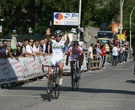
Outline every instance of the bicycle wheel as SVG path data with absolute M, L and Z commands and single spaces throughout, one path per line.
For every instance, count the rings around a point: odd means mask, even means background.
M 49 102 L 52 100 L 53 92 L 53 80 L 51 79 L 52 80 L 48 81 L 47 90 L 47 98 Z M 50 77 L 52 77 L 51 75 Z M 49 79 L 48 78 L 48 80 L 49 80 Z
M 76 85 L 76 89 L 79 89 L 80 81 L 80 79 L 76 78 L 76 82 L 75 80 Z
M 76 73 L 75 77 L 76 75 L 75 79 L 77 79 L 75 81 L 76 85 L 76 89 L 79 89 L 80 81 L 80 77 L 78 69 L 77 69 Z
M 54 98 L 57 99 L 59 98 L 60 90 L 59 81 L 59 77 L 58 73 L 55 74 L 54 83 Z
M 74 92 L 75 88 L 75 74 L 74 71 L 71 78 L 72 82 L 72 89 Z

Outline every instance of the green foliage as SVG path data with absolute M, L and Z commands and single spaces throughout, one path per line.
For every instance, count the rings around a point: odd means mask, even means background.
M 6 34 L 10 34 L 14 28 L 15 29 L 16 29 L 18 33 L 19 34 L 24 33 L 22 34 L 28 33 L 28 29 L 31 27 L 32 28 L 34 33 L 44 33 L 45 28 L 46 28 L 50 25 L 50 21 L 53 21 L 53 12 L 78 12 L 79 10 L 79 0 L 1 0 L 1 8 L 2 10 L 0 14 L 0 19 L 4 19 L 4 22 L 0 22 L 0 23 L 3 27 L 3 33 Z M 82 0 L 81 27 L 90 26 L 97 26 L 99 27 L 103 22 L 110 23 L 113 19 L 117 22 L 119 22 L 119 4 L 120 6 L 119 0 Z M 129 16 L 131 11 L 135 5 L 135 0 L 125 0 L 124 6 L 123 17 L 124 30 L 128 30 L 127 31 L 128 34 L 129 26 Z M 132 32 L 135 33 L 135 22 L 134 24 L 135 18 L 135 12 L 134 10 L 132 17 Z M 56 26 L 52 28 L 57 28 L 57 26 Z M 62 28 L 64 27 L 59 27 Z M 66 29 L 68 28 L 67 26 Z

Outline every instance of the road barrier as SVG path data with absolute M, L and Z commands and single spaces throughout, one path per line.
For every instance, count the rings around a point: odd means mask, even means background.
M 46 67 L 45 67 L 43 72 L 42 64 L 43 65 L 49 65 L 50 63 L 51 56 L 35 56 L 37 57 L 27 56 L 29 57 L 24 57 L 12 58 L 14 59 L 10 58 L 0 58 L 0 85 L 5 84 L 9 84 L 14 82 L 18 83 L 16 82 L 25 82 L 31 79 L 33 79 L 37 77 L 44 76 L 48 73 L 47 72 L 48 68 Z M 64 72 L 70 72 L 70 68 L 69 64 L 67 67 L 65 64 L 64 68 Z M 86 61 L 85 59 L 82 66 L 82 70 L 86 70 L 87 69 L 86 65 Z M 66 55 L 64 58 L 66 59 Z
M 90 70 L 96 70 L 101 68 L 100 64 L 101 66 L 101 58 L 99 58 L 99 56 L 95 54 L 94 56 L 93 54 L 93 59 L 89 62 L 87 62 L 92 64 L 88 65 L 90 64 L 87 65 L 91 67 L 87 67 L 90 68 Z

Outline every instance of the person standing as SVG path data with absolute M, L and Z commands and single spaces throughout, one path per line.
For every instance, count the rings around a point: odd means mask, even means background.
M 46 45 L 45 53 L 48 55 L 51 55 L 52 53 L 52 44 L 51 39 L 52 41 L 51 36 L 52 35 L 46 35 L 47 40 Z
M 122 63 L 123 61 L 123 45 L 120 45 L 119 52 L 119 58 L 118 59 L 119 63 Z
M 45 53 L 46 46 L 45 41 L 46 40 L 41 40 L 39 46 L 39 51 L 42 51 L 40 52 Z
M 100 44 L 97 44 L 96 52 L 97 58 L 98 62 L 99 60 L 98 66 L 101 67 L 101 51 Z
M 105 68 L 104 66 L 106 59 L 106 51 L 107 53 L 106 49 L 106 45 L 104 43 L 101 47 L 101 54 L 102 62 L 102 66 L 101 64 L 102 68 L 106 69 Z
M 91 64 L 93 57 L 93 48 L 94 44 L 92 42 L 90 46 L 88 49 L 88 70 L 91 70 Z
M 128 45 L 125 45 L 124 58 L 124 62 L 127 62 L 128 54 L 129 50 Z
M 113 59 L 112 64 L 113 66 L 117 65 L 117 59 L 119 50 L 117 46 L 118 45 L 114 45 L 113 50 L 112 48 L 112 53 Z

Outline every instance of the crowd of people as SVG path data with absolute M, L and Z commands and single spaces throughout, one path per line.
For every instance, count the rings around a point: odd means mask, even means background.
M 113 43 L 109 44 L 109 53 L 106 48 L 107 44 L 96 43 L 94 46 L 93 42 L 88 49 L 88 70 L 90 70 L 92 65 L 91 65 L 92 60 L 96 60 L 94 59 L 100 60 L 100 62 L 99 66 L 102 66 L 100 67 L 105 69 L 105 62 L 108 61 L 114 66 L 115 66 L 119 63 L 123 63 L 127 62 L 128 56 L 130 51 L 131 57 L 132 59 L 133 52 L 133 48 L 129 48 L 129 44 L 128 46 L 125 42 L 125 44 L 119 44 L 121 45 Z M 97 56 L 92 56 L 95 55 Z
M 7 39 L 6 41 L 6 39 L 2 41 L 2 45 L 0 47 L 0 57 L 2 58 L 6 58 L 10 57 L 12 58 L 20 56 L 24 57 L 26 56 L 30 56 L 43 55 L 41 54 L 47 55 L 51 55 L 52 53 L 52 49 L 51 40 L 55 39 L 55 38 L 52 34 L 48 33 L 51 31 L 48 32 L 49 28 L 48 28 L 45 35 L 45 38 L 39 41 L 39 40 L 34 41 L 34 39 L 24 39 L 24 41 L 22 42 L 18 42 L 16 43 L 16 47 L 12 48 L 14 47 L 9 46 L 9 43 Z
M 83 50 L 79 45 L 78 41 L 75 41 L 70 44 L 70 47 L 69 44 L 69 37 L 67 32 L 64 33 L 60 30 L 55 31 L 53 34 L 51 34 L 49 29 L 47 29 L 45 36 L 45 38 L 39 41 L 38 40 L 34 41 L 33 39 L 23 39 L 25 40 L 21 43 L 22 42 L 17 42 L 16 47 L 17 48 L 13 48 L 8 45 L 9 42 L 7 40 L 3 40 L 2 42 L 2 46 L 0 48 L 0 57 L 2 58 L 6 58 L 11 57 L 9 58 L 24 57 L 31 56 L 35 57 L 37 55 L 42 55 L 46 56 L 47 55 L 51 55 L 50 64 L 48 68 L 48 75 L 50 75 L 52 71 L 52 66 L 55 66 L 57 64 L 59 68 L 60 78 L 59 82 L 60 86 L 62 83 L 63 69 L 64 63 L 65 65 L 64 59 L 64 55 L 71 56 L 70 63 L 71 61 L 72 60 L 77 59 L 81 62 L 78 63 L 80 64 L 79 71 L 81 77 L 81 66 L 83 61 L 83 56 L 82 56 L 83 52 L 82 50 Z M 62 37 L 65 33 L 66 38 L 66 41 L 62 40 Z M 82 57 L 79 57 L 81 55 Z M 67 63 L 66 63 L 67 65 L 69 64 Z M 72 66 L 71 64 L 70 66 Z
M 45 54 L 43 55 L 51 55 L 52 53 L 52 40 L 56 39 L 55 38 L 55 36 L 50 33 L 50 29 L 49 27 L 46 31 L 45 38 L 39 41 L 38 40 L 34 41 L 33 39 L 24 39 L 23 43 L 17 41 L 16 48 L 14 48 L 8 47 L 8 42 L 7 40 L 3 40 L 2 44 L 4 45 L 0 46 L 0 56 L 1 58 L 6 57 L 4 58 L 10 57 L 12 58 L 20 56 L 24 57 L 27 56 L 33 56 Z M 118 64 L 119 63 L 123 63 L 127 62 L 128 54 L 130 51 L 131 53 L 131 57 L 133 53 L 133 49 L 131 48 L 126 44 L 122 44 L 118 45 L 118 43 L 110 43 L 109 46 L 109 53 L 108 50 L 106 48 L 106 44 L 102 44 L 98 42 L 99 43 L 94 44 L 92 43 L 88 49 L 88 55 L 87 53 L 88 59 L 88 70 L 90 70 L 92 65 L 91 61 L 96 59 L 100 60 L 100 63 L 97 64 L 102 68 L 105 68 L 105 63 L 108 59 L 109 57 L 109 60 L 112 64 L 114 66 Z M 63 51 L 66 53 L 70 47 L 69 44 L 63 48 Z M 95 55 L 97 56 L 92 56 Z

